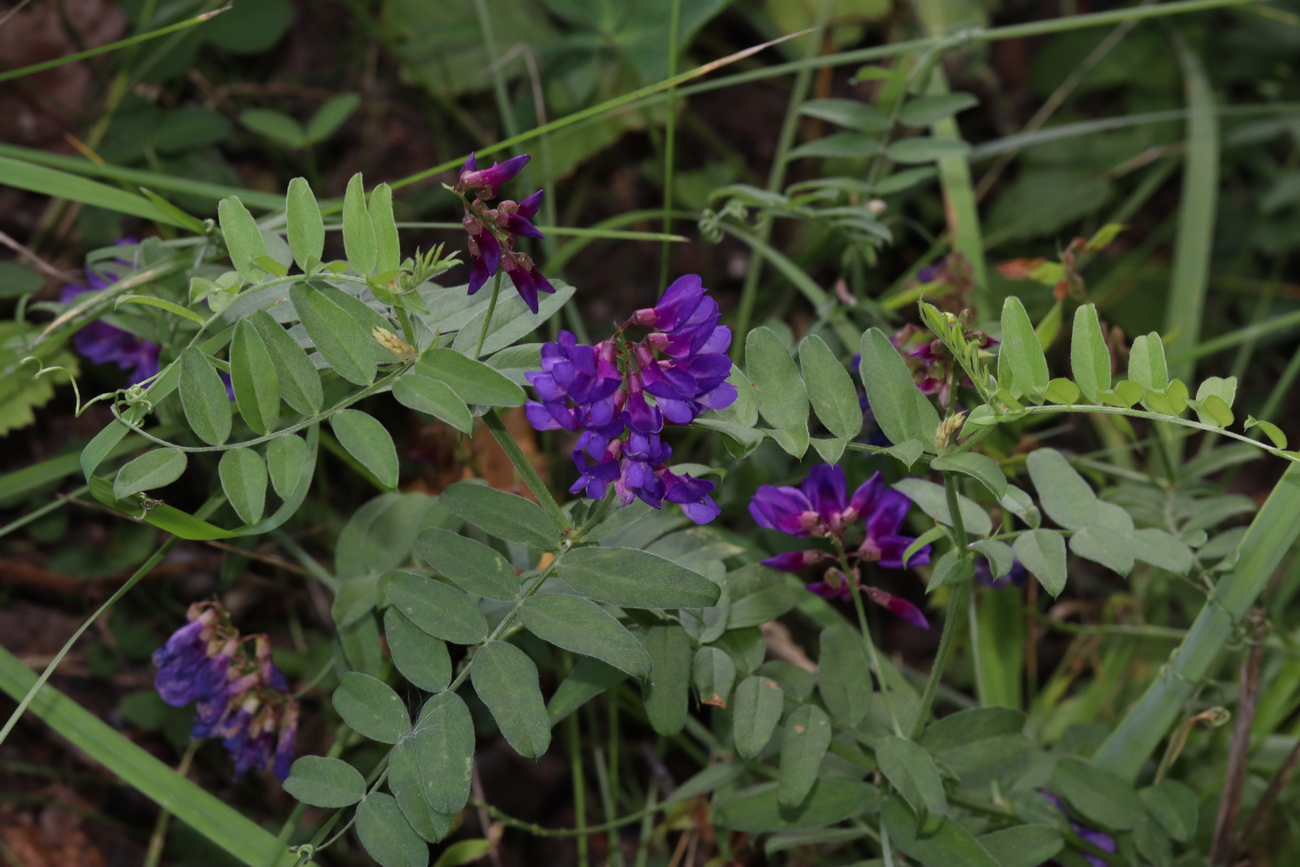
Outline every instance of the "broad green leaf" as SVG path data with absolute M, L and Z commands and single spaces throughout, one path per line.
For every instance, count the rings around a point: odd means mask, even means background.
M 1131 531 L 1126 540 L 1127 546 L 1135 558 L 1175 573 L 1185 575 L 1191 570 L 1193 563 L 1193 555 L 1191 549 L 1179 539 L 1171 534 L 1155 528 L 1144 528 Z
M 440 842 L 450 831 L 454 817 L 438 813 L 431 809 L 427 800 L 414 745 L 414 738 L 408 738 L 395 745 L 389 756 L 388 769 L 388 784 L 405 818 L 420 837 L 429 842 Z
M 185 452 L 170 448 L 159 448 L 147 452 L 132 460 L 122 467 L 115 478 L 113 486 L 113 495 L 118 499 L 124 499 L 134 494 L 157 489 L 172 483 L 184 473 L 187 465 L 187 458 Z
M 340 808 L 352 805 L 365 797 L 366 787 L 364 778 L 353 766 L 337 758 L 307 755 L 296 759 L 291 766 L 289 777 L 283 783 L 285 790 L 299 801 L 313 806 L 329 808 Z
M 305 131 L 305 141 L 308 145 L 324 141 L 340 127 L 360 104 L 361 99 L 359 95 L 354 93 L 342 93 L 333 97 L 320 107 L 307 124 Z M 381 266 L 380 270 L 386 270 Z
M 376 246 L 376 269 L 380 274 L 397 270 L 401 264 L 400 246 L 397 227 L 393 216 L 392 191 L 388 183 L 381 183 L 375 187 L 370 196 L 368 211 Z
M 1288 444 L 1288 439 L 1283 431 L 1274 424 L 1268 421 L 1260 420 L 1248 415 L 1244 428 L 1248 430 L 1254 427 L 1258 427 L 1269 439 L 1276 448 L 1282 449 L 1286 449 Z
M 1041 515 L 1029 494 L 1017 486 L 1008 485 L 1007 493 L 999 501 L 1001 507 L 1015 515 L 1026 524 L 1033 528 L 1037 528 L 1041 522 Z
M 288 147 L 299 148 L 306 144 L 304 130 L 296 120 L 282 112 L 269 109 L 248 109 L 239 114 L 240 123 L 250 130 Z
M 1026 717 L 1023 712 L 1009 708 L 995 707 L 980 707 L 959 711 L 934 721 L 926 726 L 920 742 L 922 746 L 933 754 L 937 755 L 961 748 L 973 742 L 1011 735 L 1019 735 L 1025 727 Z
M 319 375 L 306 352 L 265 310 L 258 310 L 245 320 L 256 329 L 273 363 L 280 395 L 290 407 L 305 415 L 312 415 L 320 411 L 324 398 Z
M 1108 829 L 1131 831 L 1146 812 L 1143 802 L 1131 785 L 1119 777 L 1080 758 L 1066 757 L 1059 760 L 1051 772 L 1051 789 L 1088 819 Z
M 643 699 L 648 719 L 656 733 L 665 736 L 677 735 L 682 729 L 687 715 L 692 659 L 691 641 L 680 625 L 653 625 L 638 636 L 650 660 L 650 678 L 642 684 Z
M 1164 391 L 1169 385 L 1169 379 L 1163 344 L 1158 333 L 1152 333 L 1136 337 L 1133 342 L 1129 360 L 1129 379 L 1149 390 Z
M 520 496 L 470 482 L 458 482 L 448 487 L 440 497 L 440 503 L 455 514 L 492 535 L 508 541 L 522 542 L 542 551 L 555 550 L 560 544 L 559 532 L 551 518 L 536 504 Z
M 347 186 L 343 206 L 343 233 L 345 252 L 349 263 L 356 273 L 364 277 L 368 276 L 374 271 L 377 259 L 377 243 L 373 225 L 367 208 L 362 176 L 358 173 L 353 175 Z
M 1153 867 L 1171 867 L 1173 860 L 1172 846 L 1168 837 L 1154 818 L 1149 814 L 1142 817 L 1133 832 L 1133 839 L 1139 854 Z
M 455 692 L 443 692 L 431 698 L 422 709 L 408 747 L 416 760 L 426 802 L 434 812 L 446 815 L 455 815 L 463 808 L 469 797 L 475 744 L 474 724 L 467 706 Z
M 626 674 L 592 657 L 583 657 L 578 660 L 569 674 L 555 691 L 548 705 L 548 715 L 553 727 L 589 701 L 627 678 Z
M 948 806 L 941 777 L 933 758 L 922 746 L 908 739 L 896 736 L 889 736 L 878 742 L 875 753 L 881 772 L 911 807 L 923 825 L 931 817 L 946 816 Z
M 266 463 L 271 483 L 276 493 L 283 499 L 287 499 L 294 490 L 302 473 L 308 450 L 306 442 L 297 435 L 290 434 L 276 437 L 267 443 Z
M 1041 319 L 1034 330 L 1040 346 L 1046 351 L 1054 342 L 1059 333 L 1063 314 L 1063 300 L 1058 300 L 1050 309 L 1048 313 Z M 1054 401 L 1060 403 L 1072 403 L 1073 399 L 1066 401 Z M 1064 379 L 1060 381 L 1067 384 L 1069 379 Z M 1049 383 L 1049 392 L 1052 385 Z M 1077 399 L 1077 388 L 1075 396 Z
M 759 417 L 753 385 L 741 370 L 733 364 L 727 382 L 737 389 L 737 398 L 731 406 L 713 413 L 718 420 L 730 422 L 744 428 L 753 428 L 758 422 Z
M 1069 541 L 1069 549 L 1078 556 L 1098 563 L 1126 577 L 1133 568 L 1135 557 L 1125 539 L 1113 529 L 1100 527 L 1091 527 L 1076 531 Z
M 1003 867 L 969 832 L 954 820 L 946 818 L 937 823 L 938 827 L 921 833 L 917 826 L 916 818 L 903 800 L 896 795 L 891 795 L 884 801 L 881 818 L 888 831 L 892 844 L 926 867 Z
M 270 276 L 254 263 L 254 259 L 267 254 L 265 243 L 254 219 L 240 200 L 233 196 L 221 200 L 218 204 L 218 216 L 221 229 L 231 260 L 241 277 L 250 283 L 258 283 Z
M 1000 361 L 1005 361 L 1010 370 L 1015 383 L 1024 393 L 1041 398 L 1049 383 L 1050 377 L 1045 355 L 1026 311 L 1021 301 L 1016 296 L 1008 296 L 1004 302 L 1001 321 L 1003 332 L 1003 341 L 1000 351 Z
M 459 644 L 472 645 L 487 640 L 488 626 L 485 618 L 471 598 L 460 590 L 433 579 L 407 572 L 397 572 L 387 587 L 388 600 L 417 627 L 433 637 Z
M 334 708 L 349 726 L 367 738 L 384 743 L 395 744 L 410 732 L 411 728 L 409 713 L 398 694 L 380 680 L 352 670 L 343 674 L 332 698 Z
M 933 449 L 933 444 L 940 421 L 937 411 L 918 388 L 904 361 L 887 336 L 876 327 L 863 333 L 860 344 L 861 358 L 860 373 L 872 411 L 882 431 L 893 444 L 900 445 L 909 441 L 918 441 L 927 449 Z
M 1049 529 L 1033 529 L 1016 538 L 1013 544 L 1014 554 L 1026 568 L 1053 597 L 1058 596 L 1064 588 L 1068 576 L 1065 543 L 1060 533 Z
M 926 514 L 943 524 L 952 526 L 952 518 L 943 486 L 917 478 L 906 478 L 891 487 L 909 498 Z M 965 530 L 969 533 L 978 536 L 985 536 L 992 532 L 992 523 L 987 513 L 977 504 L 962 495 L 958 495 L 958 505 Z
M 726 625 L 731 629 L 760 625 L 776 619 L 789 611 L 802 601 L 802 593 L 783 580 L 781 575 L 762 565 L 755 563 L 730 572 L 726 577 L 729 600 Z
M 242 320 L 236 324 L 230 348 L 230 373 L 237 406 L 246 423 L 258 434 L 269 434 L 275 430 L 279 418 L 280 388 L 274 362 L 256 328 L 248 320 Z
M 1064 846 L 1064 841 L 1060 830 L 1046 825 L 1027 824 L 1004 829 L 981 835 L 976 840 L 993 858 L 1000 867 L 1039 867 L 1053 858 Z
M 441 420 L 464 433 L 472 433 L 473 419 L 464 401 L 448 386 L 441 382 L 421 376 L 408 374 L 400 377 L 393 383 L 392 392 L 395 399 L 403 405 Z
M 506 601 L 514 599 L 518 595 L 520 582 L 514 570 L 502 555 L 486 545 L 458 534 L 437 528 L 431 528 L 423 531 L 414 544 L 414 552 L 468 592 L 482 597 Z
M 1041 448 L 1029 453 L 1026 463 L 1031 478 L 1038 493 L 1042 508 L 1052 520 L 1066 529 L 1080 530 L 1096 523 L 1099 509 L 1097 499 L 1090 486 L 1068 462 L 1062 454 L 1054 449 Z
M 531 312 L 517 293 L 508 290 L 503 292 L 492 318 L 488 336 L 482 348 L 482 355 L 493 354 L 515 343 L 536 329 L 561 310 L 576 291 L 574 287 L 552 276 L 551 283 L 556 290 L 555 294 L 542 294 L 539 299 L 539 310 L 536 315 Z M 459 352 L 472 353 L 477 345 L 483 322 L 487 313 L 486 304 L 479 313 L 459 330 L 452 344 L 452 349 Z
M 1111 391 L 1099 391 L 1099 397 L 1104 404 L 1127 407 L 1131 407 L 1140 401 L 1144 395 L 1144 388 L 1137 383 L 1127 379 L 1119 381 Z
M 963 140 L 931 137 L 913 137 L 897 141 L 888 146 L 886 153 L 890 160 L 902 164 L 918 164 L 932 162 L 952 157 L 963 157 L 970 152 L 970 145 Z
M 1199 404 L 1196 410 L 1199 420 L 1203 423 L 1226 427 L 1233 423 L 1234 417 L 1231 408 L 1235 398 L 1237 387 L 1237 380 L 1235 376 L 1226 378 L 1210 377 L 1203 381 L 1198 388 L 1196 400 Z
M 1146 807 L 1168 835 L 1179 842 L 1188 842 L 1195 836 L 1198 824 L 1199 808 L 1197 794 L 1185 784 L 1175 780 L 1165 779 L 1138 792 Z
M 800 114 L 820 118 L 833 124 L 862 132 L 886 132 L 891 126 L 889 118 L 877 107 L 861 100 L 838 98 L 807 100 L 800 106 Z
M 972 452 L 936 457 L 931 463 L 931 469 L 947 472 L 957 472 L 974 478 L 1000 500 L 1006 495 L 1008 483 L 1005 475 L 996 461 L 984 455 Z
M 714 802 L 714 820 L 719 827 L 749 833 L 768 833 L 779 830 L 823 827 L 836 824 L 853 815 L 874 811 L 880 800 L 879 788 L 859 780 L 842 777 L 826 777 L 818 781 L 800 807 L 793 809 L 782 806 L 778 799 L 778 782 L 755 785 L 732 793 Z
M 833 732 L 829 717 L 819 706 L 806 704 L 793 711 L 787 719 L 784 728 L 781 745 L 778 784 L 778 799 L 783 807 L 791 808 L 799 806 L 809 794 L 818 777 L 822 761 L 830 744 Z
M 819 457 L 826 463 L 838 463 L 849 441 L 849 438 L 831 438 L 811 437 L 810 442 Z
M 439 507 L 435 498 L 418 492 L 403 493 L 391 492 L 376 496 L 356 509 L 338 534 L 334 560 L 335 573 L 340 579 L 375 573 L 383 573 L 409 562 L 411 549 L 421 530 L 432 523 L 444 524 L 451 517 Z
M 991 540 L 980 540 L 971 544 L 971 548 L 983 554 L 989 565 L 994 578 L 1000 578 L 1008 574 L 1013 566 L 1015 559 L 1011 546 L 999 541 Z
M 581 594 L 597 601 L 632 608 L 706 608 L 717 603 L 720 591 L 717 585 L 695 572 L 684 568 L 662 557 L 639 550 L 626 548 L 584 547 L 571 550 L 564 557 L 558 569 L 559 576 Z
M 701 703 L 724 708 L 728 706 L 728 701 L 736 676 L 736 669 L 731 657 L 719 648 L 709 646 L 699 647 L 694 656 L 692 666 L 692 678 Z
M 296 263 L 304 273 L 323 259 L 324 233 L 323 221 L 317 201 L 307 181 L 301 176 L 290 181 L 286 197 L 286 212 L 288 240 Z
M 780 852 L 807 847 L 816 847 L 828 844 L 839 844 L 858 840 L 868 835 L 867 831 L 857 827 L 847 828 L 819 828 L 778 832 L 768 836 L 763 845 L 764 852 L 770 860 Z
M 1179 379 L 1170 380 L 1168 387 L 1162 392 L 1147 389 L 1143 397 L 1143 404 L 1151 411 L 1174 416 L 1181 414 L 1187 405 L 1189 393 L 1186 384 Z
M 225 442 L 230 435 L 232 422 L 229 396 L 220 377 L 199 348 L 192 346 L 183 351 L 180 358 L 179 390 L 186 420 L 197 436 L 210 445 L 219 445 Z
M 520 387 L 494 368 L 447 348 L 435 348 L 425 353 L 415 367 L 415 373 L 443 383 L 448 386 L 466 403 L 500 407 L 521 406 L 527 397 Z
M 368 385 L 373 382 L 377 367 L 375 354 L 371 347 L 375 341 L 370 331 L 330 299 L 318 288 L 310 284 L 296 283 L 290 287 L 290 297 L 296 312 L 314 345 L 335 372 L 348 381 L 358 385 Z
M 460 867 L 486 857 L 497 845 L 496 841 L 482 838 L 475 838 L 461 840 L 443 849 L 433 867 Z
M 799 346 L 799 358 L 805 385 L 814 410 L 817 416 L 831 433 L 840 438 L 853 438 L 860 432 L 862 427 L 862 412 L 853 380 L 844 366 L 824 342 L 815 335 L 808 335 Z
M 611 615 L 598 605 L 580 597 L 556 594 L 540 594 L 526 599 L 519 609 L 520 620 L 530 632 L 547 642 L 575 653 L 597 658 L 633 676 L 644 679 L 651 673 L 651 660 L 641 642 Z
M 843 724 L 852 727 L 862 722 L 870 709 L 873 687 L 869 664 L 863 644 L 863 637 L 854 629 L 845 624 L 822 631 L 820 638 L 820 651 L 818 659 L 818 689 L 830 713 Z
M 520 649 L 505 641 L 488 641 L 473 655 L 471 669 L 471 680 L 477 695 L 487 705 L 505 738 L 518 753 L 528 758 L 539 758 L 550 744 L 550 723 L 539 685 L 537 669 L 531 659 Z
M 797 367 L 777 335 L 770 328 L 760 327 L 750 332 L 746 339 L 745 357 L 748 377 L 753 387 L 758 409 L 763 418 L 785 436 L 780 445 L 796 457 L 802 457 L 809 445 L 808 426 L 809 397 Z
M 1089 304 L 1080 307 L 1075 311 L 1071 347 L 1071 369 L 1076 383 L 1085 398 L 1093 404 L 1102 403 L 1097 392 L 1110 390 L 1111 384 L 1111 356 L 1101 329 L 1095 305 Z
M 835 132 L 822 138 L 797 146 L 789 151 L 788 158 L 795 159 L 811 157 L 824 158 L 856 158 L 869 157 L 880 153 L 882 146 L 879 138 L 855 132 Z
M 784 694 L 780 686 L 772 679 L 759 676 L 749 676 L 736 687 L 733 708 L 733 737 L 738 755 L 743 759 L 750 760 L 757 758 L 771 739 L 783 709 Z
M 391 489 L 398 485 L 399 465 L 395 445 L 386 428 L 378 420 L 366 413 L 356 410 L 345 409 L 336 413 L 329 421 L 336 436 L 347 452 L 375 476 L 382 485 Z
M 954 92 L 921 96 L 910 99 L 905 103 L 899 112 L 898 118 L 901 123 L 909 126 L 924 127 L 948 118 L 960 112 L 978 105 L 978 99 L 970 93 Z
M 359 839 L 367 852 L 382 867 L 427 867 L 429 860 L 429 845 L 417 834 L 403 814 L 397 802 L 393 797 L 383 793 L 371 793 L 356 808 L 356 828 Z
M 261 456 L 250 448 L 237 448 L 224 452 L 219 462 L 219 474 L 224 494 L 243 522 L 250 525 L 258 522 L 264 513 L 268 475 L 266 466 Z
M 390 606 L 384 613 L 384 632 L 395 666 L 406 679 L 419 688 L 429 692 L 439 692 L 446 689 L 452 677 L 452 668 L 449 653 L 445 643 L 421 630 L 394 606 Z
M 1077 403 L 1080 396 L 1080 390 L 1076 384 L 1065 378 L 1055 378 L 1050 380 L 1042 395 L 1047 402 L 1060 405 L 1072 405 Z

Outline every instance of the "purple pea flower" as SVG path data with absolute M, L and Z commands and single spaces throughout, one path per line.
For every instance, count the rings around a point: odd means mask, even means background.
M 672 472 L 666 465 L 673 451 L 661 436 L 666 425 L 690 423 L 704 411 L 728 407 L 738 397 L 735 388 L 726 382 L 732 366 L 725 353 L 731 341 L 730 329 L 719 325 L 719 312 L 697 275 L 681 277 L 666 290 L 657 307 L 636 311 L 611 339 L 592 346 L 578 344 L 573 334 L 561 330 L 557 341 L 542 346 L 542 370 L 526 374 L 539 399 L 526 403 L 526 416 L 536 430 L 568 430 L 580 433 L 572 457 L 581 475 L 569 491 L 595 498 L 604 496 L 611 485 L 623 504 L 639 499 L 657 509 L 667 502 L 678 504 L 689 518 L 699 524 L 713 520 L 721 511 L 710 495 L 715 486 L 710 481 Z M 624 331 L 637 326 L 656 329 L 639 341 L 629 340 Z
M 208 602 L 191 605 L 187 624 L 176 631 L 152 657 L 159 670 L 154 682 L 164 702 L 177 707 L 196 700 L 195 723 L 190 735 L 194 738 L 219 737 L 235 762 L 235 779 L 252 769 L 270 769 L 282 782 L 288 775 L 296 738 L 298 704 L 288 693 L 284 674 L 271 660 L 270 645 L 264 634 L 242 639 L 218 604 Z M 243 646 L 251 638 L 256 650 L 251 658 Z
M 471 154 L 462 169 L 453 191 L 462 198 L 464 209 L 463 224 L 467 230 L 471 268 L 467 293 L 473 295 L 502 268 L 510 278 L 521 298 L 534 314 L 539 310 L 539 293 L 554 293 L 555 289 L 527 254 L 514 250 L 515 237 L 543 238 L 542 233 L 530 222 L 540 207 L 543 191 L 539 190 L 519 202 L 504 200 L 492 208 L 488 203 L 499 196 L 502 185 L 513 178 L 530 159 L 529 155 L 521 155 L 483 170 L 478 170 L 475 155 Z
M 89 323 L 77 331 L 73 339 L 74 346 L 78 352 L 96 364 L 115 364 L 121 369 L 129 372 L 129 385 L 134 385 L 149 379 L 159 372 L 159 345 L 113 325 L 98 320 Z M 83 294 L 103 290 L 111 284 L 88 266 L 85 270 L 87 284 L 72 284 L 65 286 L 60 295 L 60 302 L 67 305 Z M 132 237 L 118 240 L 119 245 L 136 243 Z M 121 265 L 130 265 L 125 260 L 117 259 Z

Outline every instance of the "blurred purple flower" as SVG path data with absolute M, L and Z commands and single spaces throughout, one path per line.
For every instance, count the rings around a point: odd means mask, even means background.
M 1011 586 L 1022 587 L 1026 584 L 1029 572 L 1018 559 L 1014 559 L 1008 574 L 995 578 L 988 560 L 980 556 L 976 561 L 974 575 L 975 579 L 980 585 L 996 589 L 1001 589 Z
M 1102 831 L 1090 828 L 1071 821 L 1071 827 L 1082 839 L 1105 851 L 1113 853 L 1117 851 L 1117 845 L 1113 836 Z M 1048 800 L 1062 813 L 1066 813 L 1064 804 L 1059 798 L 1045 790 L 1039 789 L 1038 793 Z M 1098 856 L 1085 854 L 1086 860 L 1094 867 L 1109 867 L 1109 861 Z
M 159 345 L 97 319 L 85 325 L 74 335 L 73 342 L 77 351 L 96 364 L 115 364 L 123 370 L 129 371 L 129 386 L 151 378 L 159 372 Z M 70 284 L 64 287 L 60 296 L 60 302 L 69 306 L 79 295 L 104 289 L 111 284 L 92 268 L 85 267 L 86 284 Z M 135 238 L 122 238 L 116 242 L 119 246 L 137 243 Z M 130 266 L 128 261 L 116 259 L 122 266 Z
M 574 334 L 561 330 L 557 341 L 542 345 L 542 370 L 526 374 L 539 399 L 526 402 L 526 416 L 535 429 L 581 432 L 571 456 L 581 475 L 569 491 L 593 498 L 603 498 L 611 485 L 623 504 L 639 499 L 657 509 L 667 502 L 678 504 L 692 521 L 705 524 L 721 513 L 711 496 L 714 486 L 710 481 L 672 472 L 666 464 L 673 451 L 661 438 L 665 424 L 687 425 L 706 410 L 726 408 L 737 398 L 736 389 L 726 382 L 732 365 L 725 353 L 731 338 L 730 329 L 719 325 L 719 311 L 696 274 L 675 280 L 660 299 L 660 307 L 636 311 L 611 339 L 592 346 L 578 344 Z M 629 341 L 624 332 L 633 325 L 658 329 L 638 341 Z
M 165 703 L 179 707 L 196 700 L 195 724 L 190 734 L 193 738 L 220 737 L 235 762 L 235 779 L 252 769 L 270 769 L 282 782 L 288 775 L 296 738 L 298 706 L 289 694 L 283 673 L 271 660 L 269 640 L 263 635 L 241 638 L 218 603 L 207 602 L 191 605 L 188 615 L 190 622 L 176 631 L 152 657 L 158 669 L 154 684 Z M 256 647 L 252 659 L 243 645 L 251 639 Z

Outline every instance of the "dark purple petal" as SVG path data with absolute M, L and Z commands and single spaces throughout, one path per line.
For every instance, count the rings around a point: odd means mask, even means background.
M 490 169 L 462 171 L 457 186 L 464 190 L 481 189 L 486 193 L 486 198 L 494 198 L 499 195 L 501 186 L 515 176 L 530 159 L 530 155 L 524 154 L 507 160 L 503 163 L 494 163 Z
M 850 516 L 846 516 L 846 520 L 855 520 L 860 516 L 872 513 L 885 488 L 883 474 L 879 470 L 857 488 L 849 500 L 849 507 L 854 513 Z
M 846 492 L 845 476 L 842 468 L 833 464 L 822 464 L 811 468 L 809 477 L 805 479 L 801 486 L 804 493 L 824 522 L 829 523 L 845 508 Z
M 915 542 L 915 538 L 902 536 L 888 536 L 873 540 L 879 553 L 879 563 L 882 567 L 899 569 L 904 568 L 903 557 L 908 547 Z M 926 545 L 918 549 L 906 563 L 907 568 L 930 564 L 931 545 Z
M 771 557 L 761 561 L 762 565 L 781 571 L 796 573 L 801 571 L 809 565 L 807 554 L 819 555 L 821 552 L 809 551 L 791 551 Z
M 922 628 L 929 629 L 929 623 L 919 608 L 901 598 L 874 587 L 865 587 L 867 595 L 876 603 L 884 607 L 896 616 L 915 626 Z
M 474 239 L 478 248 L 478 255 L 471 254 L 471 271 L 468 288 L 468 294 L 473 295 L 487 282 L 488 278 L 496 273 L 499 265 L 501 254 L 500 247 L 494 235 L 490 232 L 485 230 Z
M 883 491 L 866 519 L 866 531 L 869 538 L 878 540 L 890 536 L 897 535 L 911 506 L 911 500 L 901 493 L 892 489 Z

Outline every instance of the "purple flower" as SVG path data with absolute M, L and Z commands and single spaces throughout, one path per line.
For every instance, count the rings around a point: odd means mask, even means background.
M 859 514 L 867 515 L 865 523 L 866 537 L 857 550 L 863 560 L 878 561 L 884 568 L 904 568 L 903 555 L 908 547 L 915 542 L 915 538 L 898 535 L 911 504 L 911 500 L 898 491 L 886 489 L 881 474 L 877 472 L 854 493 L 854 502 L 859 505 Z M 925 545 L 912 555 L 906 566 L 929 564 L 931 546 Z
M 499 197 L 501 185 L 514 178 L 530 159 L 530 155 L 524 154 L 509 159 L 503 163 L 494 162 L 491 168 L 478 171 L 475 153 L 472 152 L 463 166 L 460 173 L 455 189 L 465 192 L 474 191 L 487 200 Z
M 235 761 L 235 779 L 252 769 L 270 769 L 282 780 L 287 777 L 295 741 L 299 706 L 288 693 L 284 673 L 271 661 L 270 644 L 264 635 L 241 638 L 217 603 L 195 603 L 188 612 L 189 623 L 176 631 L 152 657 L 159 670 L 154 682 L 164 702 L 177 707 L 196 700 L 195 723 L 190 734 L 194 738 L 219 737 Z M 256 647 L 251 659 L 243 646 L 251 639 Z
M 657 509 L 666 501 L 678 504 L 695 523 L 708 523 L 721 512 L 711 496 L 714 486 L 710 481 L 672 472 L 666 464 L 673 451 L 660 435 L 667 424 L 687 425 L 705 411 L 727 407 L 738 397 L 735 388 L 726 382 L 732 365 L 725 353 L 731 338 L 730 328 L 720 325 L 716 303 L 707 297 L 698 276 L 690 275 L 672 283 L 660 301 L 660 307 L 637 311 L 612 338 L 592 346 L 578 344 L 573 333 L 561 331 L 556 342 L 543 344 L 541 370 L 526 374 L 539 399 L 527 402 L 525 414 L 536 430 L 568 430 L 580 433 L 572 457 L 581 474 L 569 491 L 595 498 L 604 496 L 611 484 L 623 504 L 639 499 Z M 624 331 L 635 326 L 657 328 L 639 341 L 629 340 Z
M 929 629 L 929 623 L 919 608 L 907 601 L 877 588 L 868 586 L 864 588 L 869 598 L 874 602 L 884 607 L 896 616 L 920 628 Z
M 98 320 L 89 323 L 76 332 L 73 341 L 77 351 L 96 364 L 116 364 L 120 369 L 129 371 L 129 384 L 133 385 L 149 379 L 159 372 L 159 345 L 113 325 Z M 91 269 L 86 268 L 87 285 L 73 284 L 64 287 L 60 296 L 61 304 L 70 304 L 80 295 L 106 288 L 109 284 Z
M 539 293 L 554 294 L 555 288 L 539 271 L 531 258 L 525 254 L 507 251 L 503 261 L 505 269 L 521 298 L 532 313 L 536 314 L 539 309 Z

